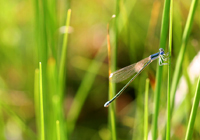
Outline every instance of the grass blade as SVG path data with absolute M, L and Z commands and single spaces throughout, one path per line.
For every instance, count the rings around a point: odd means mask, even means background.
M 112 140 L 116 140 L 116 122 L 115 115 L 116 117 L 115 108 L 115 103 L 112 103 L 108 109 L 109 113 L 109 122 L 111 137 Z M 107 40 L 108 56 L 108 60 L 109 72 L 109 76 L 111 73 L 113 68 L 114 69 L 116 69 L 111 66 L 111 54 L 116 53 L 114 52 L 111 53 L 110 37 L 109 34 L 109 23 L 107 26 Z M 109 88 L 108 95 L 109 100 L 113 98 L 114 95 L 116 90 L 115 89 L 115 83 L 112 83 L 109 79 Z
M 200 99 L 200 75 L 198 81 L 195 95 L 194 100 L 194 101 L 191 112 L 189 121 L 187 129 L 186 134 L 185 140 L 191 140 L 192 138 L 192 136 L 194 125 L 195 120 L 197 112 Z
M 56 65 L 56 60 L 52 57 L 51 56 L 48 60 L 47 67 L 48 86 L 48 96 L 51 102 L 50 103 L 52 104 L 49 104 L 49 108 L 51 108 L 51 116 L 49 116 L 50 120 L 51 132 L 51 139 L 53 140 L 57 140 L 56 125 L 55 121 L 59 120 L 59 122 L 64 122 L 64 117 L 62 110 L 62 99 L 59 93 L 58 92 L 58 71 Z M 62 130 L 62 133 L 60 134 L 63 134 L 65 133 L 65 129 L 61 124 L 60 126 L 60 130 Z M 65 139 L 65 135 L 62 135 L 61 138 L 61 139 Z M 50 133 L 49 130 L 48 133 Z
M 178 83 L 181 70 L 182 65 L 185 52 L 186 48 L 186 47 L 188 40 L 192 25 L 194 17 L 194 16 L 196 9 L 198 1 L 199 0 L 193 0 L 191 4 L 190 10 L 188 16 L 184 30 L 182 40 L 180 52 L 178 56 L 178 58 L 176 64 L 174 75 L 172 80 L 171 93 L 172 97 L 171 95 L 171 111 L 173 111 L 174 105 L 175 94 L 177 87 Z
M 119 7 L 120 1 L 118 0 L 116 0 L 116 9 L 115 17 L 116 15 L 114 22 L 114 30 L 115 34 L 114 41 L 114 48 L 113 46 L 111 51 L 111 47 L 110 44 L 109 29 L 109 25 L 108 27 L 107 40 L 108 54 L 109 58 L 108 58 L 110 62 L 109 63 L 109 75 L 112 72 L 116 71 L 117 60 L 117 56 L 118 40 L 118 27 L 119 11 Z M 115 103 L 112 103 L 108 109 L 109 115 L 109 123 L 111 135 L 111 139 L 114 140 L 116 140 L 117 139 L 116 134 L 116 128 L 115 115 L 116 117 L 115 110 Z M 115 95 L 116 91 L 116 84 L 109 81 L 109 91 L 108 95 L 109 101 Z
M 60 91 L 59 93 L 61 96 L 63 92 L 61 91 L 63 91 L 64 79 L 63 77 L 65 77 L 65 70 L 66 58 L 68 42 L 68 31 L 70 23 L 71 15 L 71 9 L 69 9 L 67 14 L 66 27 L 65 33 L 63 41 L 62 51 L 60 63 L 59 72 L 59 83 L 60 89 L 59 87 Z
M 170 136 L 171 124 L 171 111 L 170 108 L 171 110 L 170 102 L 171 102 L 170 98 L 171 100 L 170 96 L 171 76 L 171 57 L 172 41 L 172 29 L 173 13 L 173 0 L 171 0 L 170 5 L 170 14 L 169 29 L 169 57 L 168 61 L 169 59 L 168 64 L 168 80 L 167 95 L 167 125 L 166 136 L 166 140 L 170 140 Z
M 34 99 L 35 103 L 34 101 L 35 107 L 36 121 L 36 126 L 39 137 L 41 137 L 41 133 L 40 135 L 41 131 L 41 127 L 40 129 L 41 123 L 39 117 L 40 119 L 40 105 L 39 107 L 40 103 L 40 99 L 39 95 L 40 97 L 39 90 L 39 69 L 36 69 L 35 72 L 34 87 Z
M 148 140 L 148 100 L 149 86 L 149 79 L 146 79 L 145 94 L 145 99 L 144 104 L 145 102 L 144 111 L 144 140 Z
M 41 127 L 40 125 L 41 131 L 41 136 L 40 140 L 45 140 L 45 136 L 44 123 L 44 116 L 43 101 L 43 96 L 42 81 L 42 65 L 40 61 L 39 66 L 39 88 L 40 94 L 39 92 L 40 96 L 40 117 Z
M 154 100 L 155 104 L 154 103 L 154 108 L 153 125 L 153 130 L 152 130 L 153 132 L 152 137 L 153 135 L 153 140 L 157 139 L 157 125 L 158 117 L 159 107 L 160 95 L 160 91 L 162 80 L 161 82 L 162 72 L 162 66 L 157 65 L 156 83 L 156 88 Z M 163 13 L 162 20 L 161 28 L 160 41 L 160 46 L 159 44 L 160 48 L 161 48 L 165 49 L 167 36 L 168 32 L 169 17 L 170 1 L 171 0 L 165 0 Z
M 56 122 L 56 128 L 57 136 L 57 140 L 60 140 L 60 124 L 58 120 Z
M 46 12 L 47 11 L 46 0 L 38 1 L 40 0 L 35 0 L 35 13 L 36 33 L 37 49 L 39 58 L 39 62 L 43 63 L 42 64 L 43 75 L 42 80 L 43 83 L 39 83 L 39 86 L 42 85 L 43 95 L 44 100 L 43 101 L 43 110 L 46 112 L 43 112 L 44 126 L 49 133 L 53 133 L 51 131 L 50 121 L 51 123 L 51 117 L 45 117 L 50 115 L 51 114 L 47 111 L 46 113 L 47 108 L 49 107 L 50 101 L 48 100 L 47 89 L 47 77 L 46 73 L 47 69 L 48 49 L 48 45 L 47 44 L 48 41 L 47 32 L 48 27 L 47 29 L 48 24 Z M 40 137 L 41 135 L 40 139 L 41 139 L 43 131 L 40 125 Z M 39 113 L 40 114 L 39 118 L 41 123 L 41 114 Z M 43 136 L 48 138 L 48 135 L 45 136 Z M 41 104 L 40 105 L 41 107 Z
M 59 106 L 61 109 L 62 105 L 63 102 L 62 101 L 63 97 L 64 89 L 65 82 L 64 77 L 66 77 L 66 67 L 65 69 L 66 63 L 67 52 L 68 44 L 68 39 L 69 29 L 71 17 L 71 9 L 69 9 L 67 13 L 67 17 L 66 22 L 65 32 L 63 40 L 61 56 L 60 60 L 60 64 L 58 76 L 58 92 L 59 96 L 58 94 L 59 99 L 57 105 L 56 104 L 57 108 L 58 109 L 56 109 L 58 113 L 57 112 L 58 116 L 56 119 L 58 119 L 60 123 L 59 127 L 62 132 L 59 134 L 61 134 L 60 139 L 64 140 L 65 138 L 66 140 L 64 132 L 65 133 L 69 134 L 68 133 L 66 128 L 65 130 L 64 121 L 63 115 L 64 117 L 62 110 L 59 109 Z

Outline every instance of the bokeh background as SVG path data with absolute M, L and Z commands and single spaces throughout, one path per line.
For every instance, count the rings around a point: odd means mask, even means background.
M 115 14 L 116 5 L 116 1 L 112 0 L 92 0 L 94 1 L 82 0 L 76 1 L 70 0 L 46 1 L 46 8 L 50 9 L 47 13 L 46 19 L 43 19 L 41 10 L 37 10 L 37 3 L 42 10 L 43 1 L 31 0 L 1 0 L 0 3 L 0 100 L 0 139 L 4 140 L 21 140 L 36 139 L 39 135 L 39 131 L 37 125 L 37 120 L 34 90 L 34 75 L 42 56 L 41 53 L 46 54 L 46 62 L 47 68 L 53 61 L 59 62 L 61 54 L 64 27 L 68 8 L 72 10 L 68 42 L 68 47 L 66 53 L 66 72 L 64 89 L 63 100 L 60 110 L 68 123 L 64 121 L 63 125 L 69 127 L 69 139 L 76 140 L 80 139 L 85 140 L 92 139 L 90 140 L 110 139 L 108 124 L 108 109 L 103 107 L 104 103 L 108 100 L 108 71 L 107 42 L 106 38 L 107 34 L 107 24 L 110 23 L 111 50 L 114 45 L 114 19 L 110 18 Z M 123 0 L 119 1 L 118 36 L 117 69 L 121 68 L 136 62 L 154 53 L 158 52 L 163 6 L 164 1 L 154 0 L 151 1 L 147 0 Z M 144 95 L 145 79 L 150 78 L 149 105 L 149 131 L 151 127 L 155 86 L 156 78 L 155 80 L 157 62 L 154 62 L 144 70 L 116 101 L 116 124 L 117 136 L 119 140 L 126 139 L 139 139 L 143 138 L 143 121 Z M 177 90 L 176 105 L 172 120 L 172 139 L 184 139 L 192 103 L 188 98 L 189 94 L 191 100 L 194 94 L 198 76 L 200 72 L 198 68 L 200 62 L 198 57 L 200 48 L 199 44 L 200 32 L 200 5 L 198 4 L 183 63 L 178 89 L 182 89 L 183 91 Z M 191 2 L 190 0 L 183 1 L 179 0 L 174 2 L 173 35 L 172 64 L 172 75 L 180 48 L 183 33 Z M 164 134 L 166 121 L 167 89 L 167 66 L 163 66 L 163 76 L 160 99 L 159 123 L 159 135 L 161 139 Z M 46 88 L 44 92 L 44 100 L 49 100 L 45 107 L 47 114 L 45 123 L 49 123 L 47 131 L 52 128 L 51 132 L 55 126 L 52 125 L 51 118 L 55 112 L 51 103 L 55 97 L 51 94 L 51 81 L 47 78 Z M 200 139 L 200 114 L 198 111 L 194 131 L 194 140 Z M 43 36 L 40 27 L 43 23 L 46 30 L 47 41 L 39 37 Z M 117 84 L 117 92 L 121 89 L 127 81 Z M 47 48 L 45 53 L 40 42 L 47 42 Z M 47 139 L 54 139 L 55 136 L 51 133 L 47 133 Z M 42 75 L 48 75 L 48 69 Z M 194 63 L 192 68 L 190 67 L 192 62 Z M 185 75 L 186 80 L 182 79 Z M 169 47 L 166 47 L 166 53 Z

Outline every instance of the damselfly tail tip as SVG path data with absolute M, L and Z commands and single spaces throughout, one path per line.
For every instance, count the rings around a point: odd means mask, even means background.
M 108 107 L 110 103 L 110 101 L 107 101 L 104 105 L 104 107 Z

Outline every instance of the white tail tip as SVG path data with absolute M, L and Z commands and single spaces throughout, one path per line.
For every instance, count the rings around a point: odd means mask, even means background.
M 110 104 L 110 102 L 108 100 L 104 105 L 104 107 L 108 107 Z

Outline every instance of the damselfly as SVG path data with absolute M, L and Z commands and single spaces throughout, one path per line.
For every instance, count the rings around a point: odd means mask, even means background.
M 131 76 L 135 73 L 136 73 L 134 77 L 117 93 L 111 100 L 107 101 L 104 105 L 104 107 L 108 107 L 110 104 L 111 103 L 122 94 L 122 93 L 128 86 L 143 70 L 152 62 L 158 58 L 159 58 L 159 65 L 165 65 L 168 63 L 163 63 L 163 61 L 167 61 L 167 54 L 165 54 L 163 49 L 161 48 L 160 48 L 158 53 L 153 54 L 146 58 L 138 62 L 123 68 L 116 71 L 110 74 L 109 78 L 111 82 L 120 82 L 124 80 L 125 80 Z

